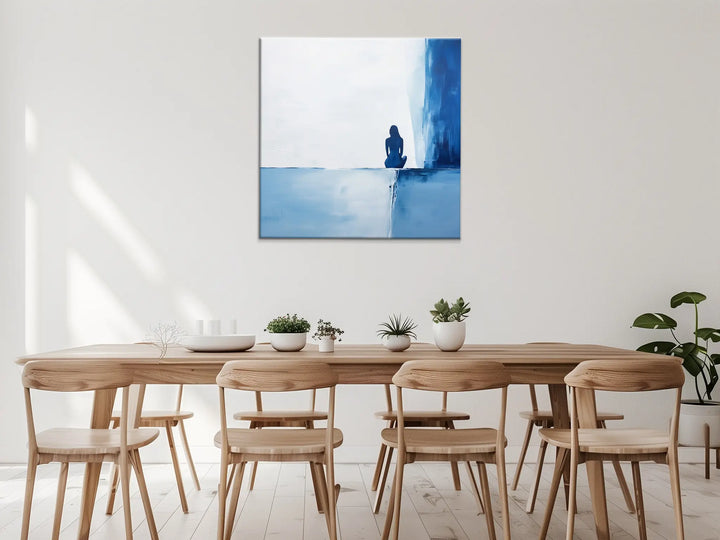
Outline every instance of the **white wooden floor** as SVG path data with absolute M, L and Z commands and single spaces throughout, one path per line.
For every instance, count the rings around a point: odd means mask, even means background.
M 327 538 L 324 517 L 317 515 L 308 466 L 301 464 L 269 464 L 261 464 L 253 493 L 243 489 L 233 538 L 249 539 L 312 540 Z M 448 465 L 434 464 L 411 464 L 406 469 L 400 537 L 409 540 L 487 538 L 484 516 L 476 515 L 473 497 L 467 488 L 457 493 L 453 488 Z M 203 490 L 188 492 L 189 514 L 181 513 L 171 466 L 147 464 L 145 468 L 160 537 L 175 540 L 213 538 L 216 528 L 218 465 L 197 465 Z M 387 495 L 381 513 L 375 516 L 370 512 L 374 494 L 369 489 L 373 468 L 371 464 L 338 464 L 335 475 L 342 488 L 338 503 L 339 529 L 343 540 L 377 539 L 385 517 Z M 690 540 L 720 539 L 720 471 L 713 469 L 711 481 L 704 480 L 702 465 L 680 465 L 686 538 Z M 649 539 L 670 539 L 675 537 L 667 468 L 659 465 L 642 465 Z M 537 538 L 544 511 L 552 465 L 546 465 L 535 513 L 529 516 L 523 510 L 534 467 L 531 463 L 525 470 L 518 490 L 510 493 L 512 536 L 517 539 Z M 0 538 L 18 539 L 24 489 L 25 469 L 20 466 L 2 466 L 0 470 Z M 50 538 L 52 523 L 58 466 L 53 464 L 39 467 L 31 523 L 31 538 Z M 638 537 L 635 517 L 626 511 L 618 485 L 610 468 L 605 468 L 612 538 L 625 539 Z M 107 485 L 105 469 L 94 513 L 92 539 L 124 539 L 123 515 L 120 510 L 121 496 L 113 516 L 104 515 Z M 61 538 L 75 538 L 83 469 L 82 465 L 71 465 Z M 578 490 L 579 515 L 576 524 L 575 539 L 595 539 L 587 489 Z M 133 483 L 132 497 L 135 538 L 144 539 L 149 537 L 137 488 Z M 564 502 L 559 498 L 548 538 L 565 538 Z M 501 523 L 494 470 L 490 465 L 492 501 L 497 531 L 501 538 Z M 509 464 L 508 475 L 511 479 L 514 465 Z M 186 477 L 186 486 L 193 485 Z M 631 478 L 628 465 L 626 475 Z

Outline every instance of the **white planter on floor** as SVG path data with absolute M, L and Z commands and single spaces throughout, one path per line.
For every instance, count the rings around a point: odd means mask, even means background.
M 335 340 L 329 336 L 322 336 L 319 341 L 319 352 L 323 352 L 330 353 L 334 352 L 334 344 Z
M 307 340 L 307 332 L 300 333 L 270 333 L 270 342 L 273 348 L 282 352 L 289 352 L 300 351 L 305 347 Z
M 704 447 L 705 443 L 704 434 L 704 423 L 710 425 L 710 447 L 715 447 L 720 446 L 720 402 L 707 402 L 701 405 L 695 400 L 683 400 L 681 407 L 679 421 L 678 441 L 680 445 L 689 446 Z
M 392 335 L 384 338 L 383 343 L 384 346 L 391 351 L 396 352 L 400 352 L 406 350 L 410 345 L 411 341 L 410 336 L 405 335 L 397 336 Z
M 443 351 L 452 352 L 459 350 L 464 343 L 466 335 L 466 328 L 465 321 L 460 322 L 438 322 L 433 324 L 433 335 L 436 346 Z

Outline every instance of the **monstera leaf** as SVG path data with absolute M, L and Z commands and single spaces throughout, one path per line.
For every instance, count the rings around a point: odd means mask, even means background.
M 636 318 L 632 325 L 634 327 L 650 329 L 675 329 L 677 326 L 677 322 L 670 317 L 661 313 L 645 313 Z
M 671 353 L 671 355 L 683 358 L 683 366 L 693 377 L 697 377 L 702 371 L 705 366 L 705 364 L 700 356 L 700 347 L 690 341 L 677 346 L 675 348 Z
M 717 342 L 720 341 L 720 329 L 709 328 L 701 328 L 696 331 L 695 334 L 698 338 L 707 341 L 709 340 L 713 342 Z
M 682 304 L 697 304 L 703 301 L 707 298 L 704 294 L 696 292 L 689 292 L 686 291 L 675 294 L 671 299 L 670 304 L 672 308 L 674 308 Z

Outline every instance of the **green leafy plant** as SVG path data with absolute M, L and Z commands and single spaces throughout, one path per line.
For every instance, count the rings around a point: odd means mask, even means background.
M 465 303 L 462 297 L 459 297 L 451 307 L 448 302 L 441 298 L 438 302 L 434 304 L 434 309 L 429 312 L 433 317 L 433 322 L 437 323 L 442 322 L 462 322 L 467 316 L 471 309 L 469 303 Z
M 410 317 L 402 318 L 402 314 L 398 315 L 393 314 L 389 316 L 389 321 L 380 324 L 380 330 L 377 331 L 377 335 L 382 338 L 392 336 L 408 336 L 417 339 L 417 337 L 414 330 L 417 326 Z
M 265 331 L 272 333 L 299 333 L 308 332 L 311 327 L 309 322 L 305 319 L 297 316 L 297 314 L 291 315 L 287 314 L 284 316 L 279 316 L 271 320 L 267 325 Z
M 688 342 L 681 342 L 676 335 L 677 322 L 667 315 L 660 313 L 646 313 L 637 317 L 633 323 L 632 327 L 651 329 L 669 329 L 674 341 L 654 341 L 641 346 L 636 350 L 648 352 L 676 356 L 683 359 L 683 366 L 694 378 L 696 392 L 700 403 L 704 403 L 704 399 L 711 400 L 711 393 L 719 379 L 716 366 L 720 363 L 720 354 L 710 354 L 709 349 L 710 342 L 720 342 L 720 329 L 707 327 L 699 328 L 699 321 L 698 304 L 707 299 L 703 293 L 683 291 L 673 296 L 670 301 L 671 308 L 675 308 L 683 304 L 693 304 L 695 313 L 694 341 Z M 700 386 L 700 380 L 704 389 Z
M 319 339 L 323 337 L 329 337 L 333 340 L 337 339 L 338 341 L 342 341 L 340 336 L 345 333 L 342 329 L 333 326 L 331 322 L 319 319 L 317 324 L 317 328 L 316 332 L 311 336 L 315 339 Z

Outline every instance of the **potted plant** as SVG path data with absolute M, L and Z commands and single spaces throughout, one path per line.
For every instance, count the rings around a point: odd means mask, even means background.
M 340 336 L 345 333 L 342 329 L 333 326 L 331 322 L 319 319 L 317 325 L 317 331 L 311 336 L 319 341 L 319 352 L 334 352 L 334 344 L 335 340 L 340 341 L 342 340 Z
M 641 346 L 636 350 L 680 357 L 683 361 L 683 367 L 693 377 L 697 400 L 682 400 L 678 439 L 680 444 L 691 446 L 704 446 L 704 424 L 710 425 L 710 447 L 720 445 L 720 402 L 712 401 L 711 394 L 719 378 L 716 365 L 720 364 L 720 353 L 710 354 L 709 349 L 710 342 L 720 342 L 720 329 L 699 326 L 698 304 L 707 299 L 703 293 L 683 291 L 673 296 L 669 302 L 672 309 L 684 304 L 690 304 L 694 306 L 695 317 L 694 340 L 682 343 L 676 334 L 677 322 L 667 315 L 660 313 L 645 313 L 636 318 L 632 326 L 640 328 L 669 330 L 674 341 L 654 341 Z
M 470 310 L 469 303 L 466 303 L 460 296 L 451 307 L 448 302 L 441 298 L 438 302 L 434 304 L 434 309 L 429 312 L 433 317 L 433 336 L 437 347 L 444 351 L 454 352 L 460 349 L 464 343 L 466 333 L 466 329 L 464 319 L 466 319 Z
M 299 351 L 306 345 L 307 339 L 307 333 L 310 329 L 310 325 L 306 319 L 297 316 L 297 314 L 291 315 L 287 314 L 284 316 L 279 316 L 271 320 L 264 330 L 270 333 L 270 340 L 272 347 L 278 351 L 286 352 Z
M 384 346 L 394 352 L 398 352 L 403 351 L 410 346 L 411 338 L 417 338 L 414 330 L 417 326 L 410 317 L 402 318 L 402 315 L 393 315 L 389 315 L 389 321 L 380 324 L 381 329 L 377 331 L 377 335 L 381 338 Z

